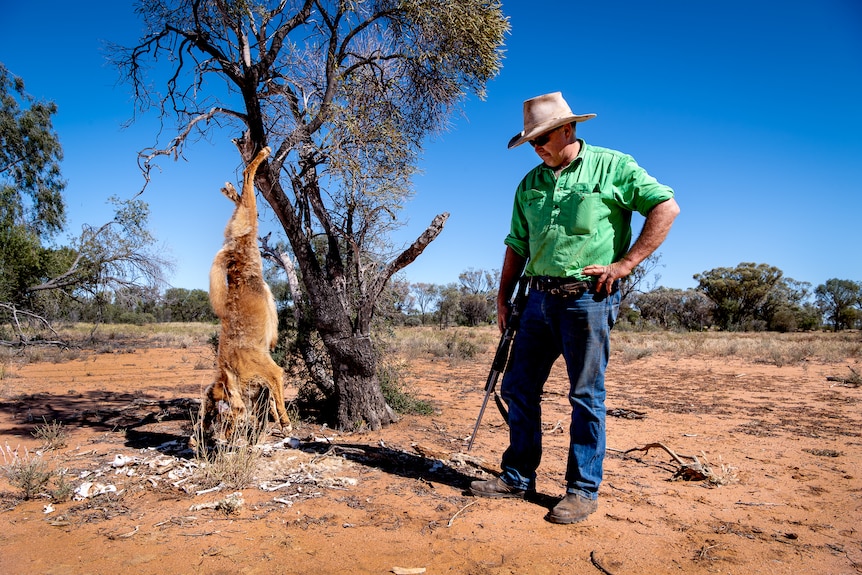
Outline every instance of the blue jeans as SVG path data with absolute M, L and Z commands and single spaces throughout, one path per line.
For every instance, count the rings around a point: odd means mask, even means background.
M 540 463 L 542 451 L 541 401 L 543 388 L 554 362 L 561 354 L 565 358 L 570 385 L 569 398 L 572 409 L 569 446 L 566 473 L 567 493 L 576 493 L 588 499 L 596 499 L 603 472 L 603 461 L 606 447 L 605 424 L 606 413 L 604 376 L 610 354 L 610 333 L 619 313 L 620 295 L 618 290 L 609 296 L 588 292 L 579 297 L 564 297 L 537 291 L 530 292 L 520 320 L 520 327 L 514 342 L 509 370 L 504 375 L 501 387 L 501 394 L 509 409 L 510 444 L 502 458 L 503 480 L 512 487 L 529 490 L 535 489 L 536 471 Z

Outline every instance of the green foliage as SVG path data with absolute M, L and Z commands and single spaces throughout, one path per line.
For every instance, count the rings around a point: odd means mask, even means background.
M 181 288 L 170 288 L 165 291 L 163 298 L 163 319 L 167 321 L 186 322 L 199 322 L 214 321 L 218 319 L 212 309 L 207 292 L 199 289 L 189 290 Z
M 106 289 L 119 290 L 145 279 L 155 285 L 162 281 L 162 271 L 171 265 L 154 252 L 147 250 L 155 241 L 146 229 L 148 206 L 140 200 L 122 201 L 110 198 L 117 208 L 114 220 L 100 227 L 87 226 L 72 247 L 45 247 L 43 242 L 63 229 L 65 221 L 65 205 L 62 193 L 66 185 L 60 177 L 61 146 L 50 121 L 57 108 L 53 103 L 36 102 L 25 93 L 23 81 L 9 74 L 4 66 L 0 64 L 0 175 L 0 301 L 53 319 L 74 307 L 73 298 L 95 297 Z
M 735 268 L 717 268 L 693 276 L 699 282 L 698 289 L 714 303 L 713 315 L 716 327 L 728 330 L 774 330 L 789 331 L 810 320 L 803 306 L 811 285 L 785 277 L 780 269 L 766 264 L 742 263 Z
M 432 405 L 427 401 L 416 398 L 413 392 L 407 389 L 403 382 L 404 376 L 405 364 L 390 360 L 384 360 L 378 364 L 377 374 L 386 403 L 397 413 L 401 414 L 424 415 L 432 415 L 434 410 Z
M 833 278 L 820 285 L 815 290 L 817 305 L 836 331 L 854 326 L 860 316 L 860 307 L 862 307 L 862 283 Z
M 60 162 L 63 156 L 59 140 L 53 128 L 52 117 L 58 111 L 54 102 L 38 102 L 25 92 L 23 80 L 10 74 L 4 65 L 0 62 L 0 140 L 3 144 L 0 149 L 0 213 L 3 220 L 0 224 L 4 229 L 13 226 L 22 233 L 32 234 L 39 238 L 49 237 L 62 229 L 65 222 L 65 205 L 61 195 L 66 183 L 60 178 Z
M 51 250 L 44 248 L 42 242 L 61 230 L 65 222 L 65 206 L 62 194 L 65 184 L 60 177 L 61 147 L 50 120 L 57 110 L 55 104 L 36 101 L 25 92 L 23 80 L 10 74 L 0 62 L 0 192 L 0 301 L 11 302 L 17 305 L 27 305 L 27 287 L 39 282 L 57 268 Z

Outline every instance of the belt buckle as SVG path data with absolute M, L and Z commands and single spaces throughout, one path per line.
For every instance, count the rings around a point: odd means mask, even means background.
M 585 281 L 574 281 L 572 282 L 568 282 L 560 285 L 555 289 L 558 293 L 564 297 L 572 297 L 579 298 L 590 289 L 590 284 Z
M 554 282 L 550 277 L 540 276 L 536 278 L 537 290 L 543 292 L 547 293 L 551 295 L 559 295 L 563 293 L 563 292 L 560 288 L 558 283 Z

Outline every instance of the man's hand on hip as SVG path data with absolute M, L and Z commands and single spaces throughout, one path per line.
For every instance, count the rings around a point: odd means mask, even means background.
M 591 265 L 584 267 L 582 271 L 583 275 L 593 276 L 597 278 L 596 292 L 600 293 L 604 292 L 610 294 L 612 290 L 614 282 L 629 275 L 632 270 L 622 261 L 618 261 L 607 266 Z

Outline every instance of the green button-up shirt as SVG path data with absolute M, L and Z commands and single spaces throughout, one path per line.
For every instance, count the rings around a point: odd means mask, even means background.
M 580 139 L 581 148 L 577 158 L 556 177 L 554 170 L 542 164 L 530 171 L 521 182 L 516 191 L 510 232 L 504 243 L 528 260 L 525 272 L 528 276 L 572 277 L 581 280 L 592 279 L 580 273 L 584 267 L 592 264 L 608 265 L 622 257 L 629 249 L 632 237 L 631 218 L 633 210 L 645 215 L 656 205 L 673 197 L 673 189 L 659 183 L 634 161 L 631 156 L 616 151 L 589 145 Z

